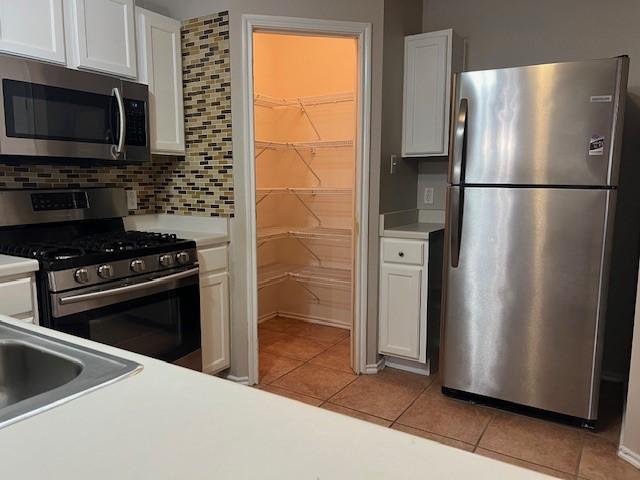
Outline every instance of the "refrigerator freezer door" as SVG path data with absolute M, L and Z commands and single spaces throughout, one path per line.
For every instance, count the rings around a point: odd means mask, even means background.
M 461 73 L 457 81 L 457 92 L 455 102 L 452 183 L 480 184 L 609 186 L 617 184 L 619 148 L 628 65 L 627 57 L 610 59 L 552 64 Z M 456 178 L 455 172 L 461 170 L 461 178 Z
M 513 188 L 465 187 L 463 195 L 459 242 L 459 263 L 453 268 L 450 246 L 446 266 L 444 373 L 444 386 L 450 388 L 591 420 L 597 415 L 598 370 L 606 294 L 607 262 L 610 241 L 609 236 L 615 191 L 591 189 Z M 460 187 L 449 187 L 451 196 Z M 449 245 L 456 239 L 448 238 Z

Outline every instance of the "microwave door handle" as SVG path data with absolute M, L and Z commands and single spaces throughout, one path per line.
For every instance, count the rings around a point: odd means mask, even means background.
M 188 270 L 147 281 L 136 284 L 128 285 L 107 290 L 104 290 L 83 294 L 74 295 L 65 297 L 60 297 L 57 302 L 61 305 L 65 305 L 110 297 L 122 294 L 148 290 L 159 286 L 169 284 L 178 280 L 197 275 L 199 271 L 198 266 Z
M 121 155 L 124 148 L 126 128 L 126 119 L 124 103 L 120 91 L 119 87 L 114 87 L 112 91 L 112 95 L 115 96 L 118 105 L 119 123 L 119 132 L 118 143 L 112 146 L 111 152 L 114 159 L 118 159 Z

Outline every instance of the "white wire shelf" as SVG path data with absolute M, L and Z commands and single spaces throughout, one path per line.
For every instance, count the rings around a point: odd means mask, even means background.
M 304 266 L 278 263 L 258 268 L 258 287 L 259 289 L 291 279 L 301 283 L 326 286 L 347 287 L 351 287 L 351 271 L 347 269 L 332 268 L 317 266 Z
M 347 102 L 352 102 L 356 99 L 354 93 L 347 92 L 329 95 L 315 96 L 281 98 L 258 94 L 254 95 L 254 105 L 268 108 L 289 107 L 295 107 L 320 105 Z
M 257 188 L 255 192 L 261 195 L 276 194 L 282 194 L 297 193 L 301 195 L 349 195 L 353 192 L 351 188 L 333 187 L 275 187 L 271 188 Z
M 320 227 L 267 227 L 263 228 L 259 228 L 257 234 L 257 238 L 259 242 L 269 241 L 284 238 L 311 239 L 347 240 L 351 238 L 353 232 L 349 229 L 332 228 Z
M 353 147 L 355 141 L 351 140 L 318 140 L 299 142 L 284 142 L 260 140 L 256 140 L 255 144 L 256 148 L 262 150 L 293 150 L 312 149 L 310 150 L 321 149 L 342 148 Z

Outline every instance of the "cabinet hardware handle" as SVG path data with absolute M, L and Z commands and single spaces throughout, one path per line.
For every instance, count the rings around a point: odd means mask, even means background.
M 402 257 L 404 257 L 404 252 L 400 251 L 402 252 L 399 252 L 399 256 Z

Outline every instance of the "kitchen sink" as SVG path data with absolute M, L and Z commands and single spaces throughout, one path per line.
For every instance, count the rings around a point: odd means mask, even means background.
M 138 363 L 62 341 L 0 321 L 0 428 L 33 415 L 37 414 L 121 379 L 142 369 Z

